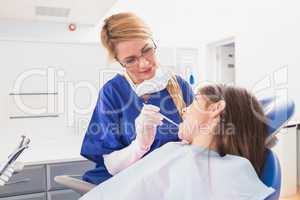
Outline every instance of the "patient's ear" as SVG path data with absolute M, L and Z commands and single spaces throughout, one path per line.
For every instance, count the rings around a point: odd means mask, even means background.
M 211 109 L 211 116 L 212 118 L 216 118 L 224 111 L 226 106 L 226 102 L 223 100 L 221 100 L 211 105 L 212 106 Z

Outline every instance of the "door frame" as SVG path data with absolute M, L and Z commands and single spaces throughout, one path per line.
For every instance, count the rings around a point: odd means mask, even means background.
M 213 42 L 207 44 L 206 47 L 206 53 L 207 51 L 206 58 L 206 71 L 211 73 L 208 74 L 210 80 L 211 80 L 216 83 L 220 82 L 221 78 L 221 64 L 220 59 L 221 47 L 225 45 L 234 43 L 236 46 L 236 41 L 234 36 L 230 37 Z

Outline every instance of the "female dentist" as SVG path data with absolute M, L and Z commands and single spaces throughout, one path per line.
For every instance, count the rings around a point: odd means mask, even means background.
M 120 13 L 111 16 L 104 21 L 104 25 L 101 31 L 101 42 L 108 52 L 110 58 L 120 63 L 125 69 L 125 74 L 118 74 L 106 83 L 99 92 L 97 103 L 84 138 L 81 150 L 81 155 L 96 163 L 96 168 L 86 172 L 83 177 L 83 180 L 95 184 L 99 184 L 136 162 L 148 153 L 168 142 L 173 141 L 178 141 L 178 127 L 163 118 L 165 116 L 176 123 L 182 122 L 181 115 L 182 109 L 193 101 L 193 93 L 188 83 L 178 76 L 175 76 L 159 67 L 158 60 L 156 56 L 156 45 L 153 40 L 151 32 L 148 26 L 138 17 L 131 13 Z

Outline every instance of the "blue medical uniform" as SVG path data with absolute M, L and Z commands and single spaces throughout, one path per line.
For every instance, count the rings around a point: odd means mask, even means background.
M 116 150 L 120 150 L 126 147 L 134 140 L 136 136 L 134 123 L 142 108 L 145 99 L 137 96 L 126 79 L 123 75 L 117 74 L 116 76 L 106 83 L 100 91 L 96 106 L 95 108 L 82 144 L 81 155 L 90 160 L 96 163 L 96 168 L 86 172 L 83 176 L 83 180 L 97 185 L 113 176 L 107 171 L 107 170 L 104 164 L 103 154 L 109 154 Z M 181 123 L 181 118 L 171 97 L 166 89 L 151 94 L 147 100 L 146 104 L 151 104 L 160 107 L 160 112 L 177 123 Z M 178 141 L 178 128 L 172 124 L 165 120 L 163 120 L 163 125 L 158 126 L 156 136 L 149 152 L 148 153 L 168 142 L 173 141 Z M 187 105 L 191 104 L 193 97 L 193 93 L 191 88 L 185 80 L 178 76 L 176 76 L 177 79 L 182 91 L 184 100 Z

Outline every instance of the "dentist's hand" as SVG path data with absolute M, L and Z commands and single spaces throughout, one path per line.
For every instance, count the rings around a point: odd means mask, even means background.
M 15 162 L 11 164 L 7 167 L 7 168 L 0 176 L 0 186 L 4 186 L 9 180 L 13 174 L 15 170 L 14 168 Z
M 140 147 L 140 148 L 145 150 L 149 150 L 154 141 L 156 133 L 157 126 L 162 124 L 163 117 L 162 116 L 159 112 L 160 108 L 156 106 L 147 104 L 145 104 L 139 116 L 137 117 L 135 121 L 136 135 L 136 141 Z

